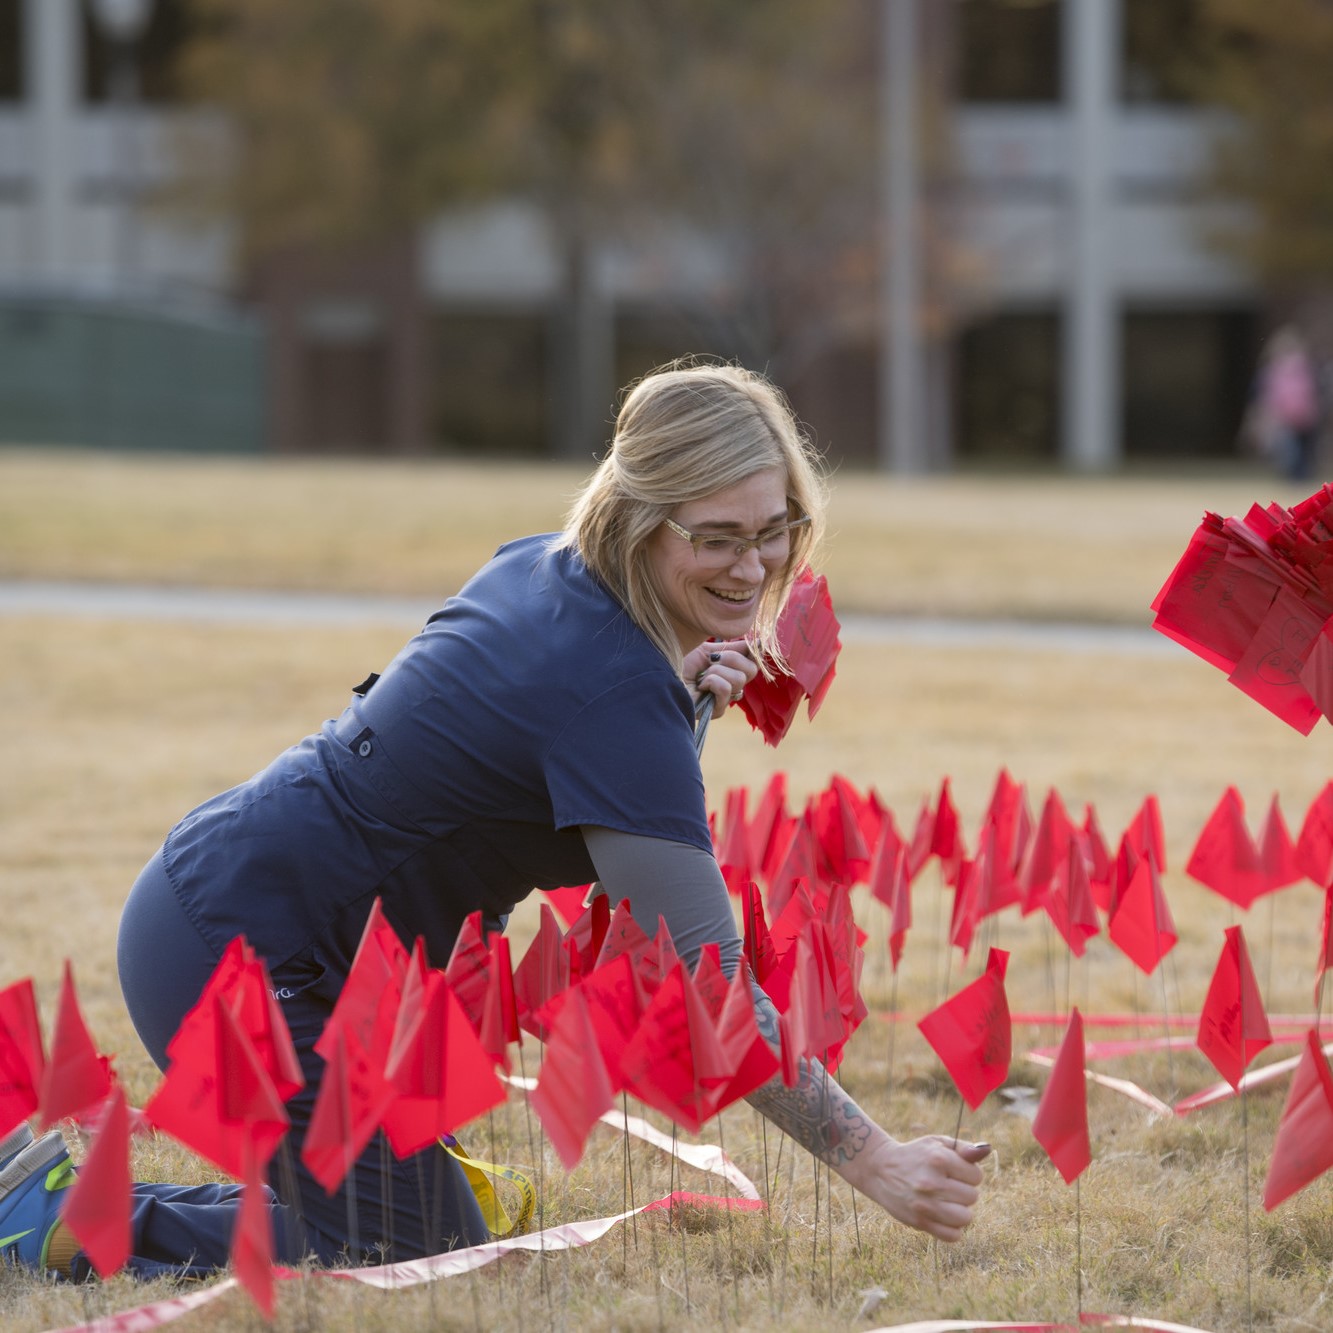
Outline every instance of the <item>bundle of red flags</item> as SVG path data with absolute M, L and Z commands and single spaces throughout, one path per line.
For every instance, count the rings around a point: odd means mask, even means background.
M 1309 734 L 1320 716 L 1333 717 L 1333 487 L 1326 486 L 1288 510 L 1280 505 L 1252 506 L 1244 518 L 1225 518 L 1208 512 L 1153 603 L 1154 627 L 1227 673 L 1231 682 L 1302 734 Z
M 826 579 L 805 567 L 797 577 L 776 628 L 778 644 L 786 667 L 772 662 L 747 687 L 739 704 L 752 726 L 761 732 L 767 744 L 776 746 L 789 729 L 802 699 L 808 700 L 808 716 L 813 720 L 834 678 L 836 659 L 840 650 L 839 627 L 828 592 Z

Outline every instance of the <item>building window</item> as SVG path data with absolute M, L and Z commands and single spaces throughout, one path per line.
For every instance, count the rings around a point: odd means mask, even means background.
M 445 452 L 466 455 L 535 457 L 547 450 L 549 431 L 548 373 L 549 363 L 549 321 L 544 313 L 452 308 L 436 311 L 431 337 L 434 362 L 429 434 Z
M 1200 71 L 1204 45 L 1203 22 L 1200 16 L 1198 0 L 1123 0 L 1120 88 L 1123 101 L 1134 104 L 1181 104 L 1195 100 L 1194 90 Z
M 962 331 L 957 346 L 956 452 L 960 461 L 982 463 L 1045 463 L 1057 460 L 1059 436 L 1059 315 L 1053 311 L 1001 312 Z
M 1063 0 L 961 0 L 957 7 L 959 96 L 965 101 L 1013 103 L 1054 103 L 1061 99 L 1061 37 Z
M 1254 373 L 1258 343 L 1258 322 L 1253 309 L 1219 309 L 1128 311 L 1123 322 L 1123 388 L 1125 456 L 1130 459 L 1219 459 L 1237 456 L 1239 430 Z
M 168 103 L 180 99 L 178 62 L 189 32 L 189 19 L 185 0 L 155 0 L 147 27 L 135 50 L 139 99 L 152 103 Z M 89 5 L 82 8 L 84 33 L 84 97 L 89 102 L 104 102 L 111 99 L 116 52 L 91 13 Z
M 21 101 L 24 96 L 23 60 L 24 46 L 24 24 L 23 20 L 24 0 L 0 0 L 0 103 Z

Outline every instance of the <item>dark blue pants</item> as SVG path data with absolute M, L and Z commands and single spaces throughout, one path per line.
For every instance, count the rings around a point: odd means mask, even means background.
M 394 1262 L 486 1241 L 490 1233 L 459 1164 L 437 1147 L 399 1161 L 379 1133 L 355 1164 L 342 1188 L 331 1197 L 309 1173 L 298 1156 L 313 1110 L 324 1063 L 313 1049 L 332 1010 L 328 1002 L 273 979 L 307 1083 L 286 1105 L 292 1126 L 270 1168 L 277 1263 L 295 1264 L 308 1257 L 320 1263 Z M 169 882 L 159 852 L 136 880 L 123 914 L 118 938 L 118 970 L 127 1007 L 141 1040 L 160 1070 L 167 1067 L 166 1047 L 187 1011 L 194 1005 L 218 959 L 183 910 Z M 239 1185 L 180 1186 L 141 1182 L 134 1186 L 131 1271 L 145 1278 L 169 1273 L 201 1275 L 226 1266 L 241 1193 Z

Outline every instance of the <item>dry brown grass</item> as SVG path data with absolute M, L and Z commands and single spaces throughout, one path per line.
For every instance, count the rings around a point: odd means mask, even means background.
M 963 1244 L 944 1250 L 852 1203 L 840 1181 L 817 1204 L 810 1160 L 768 1135 L 773 1218 L 671 1228 L 661 1218 L 569 1256 L 506 1261 L 478 1275 L 395 1296 L 315 1283 L 283 1292 L 281 1329 L 745 1327 L 855 1326 L 863 1289 L 888 1293 L 869 1325 L 926 1317 L 1073 1319 L 1076 1216 L 1080 1218 L 1085 1309 L 1151 1315 L 1218 1331 L 1245 1328 L 1246 1253 L 1241 1107 L 1230 1103 L 1172 1123 L 1152 1123 L 1127 1100 L 1097 1088 L 1089 1094 L 1095 1157 L 1076 1198 L 1046 1163 L 1026 1121 L 993 1098 L 963 1121 L 963 1133 L 997 1145 L 979 1220 Z M 242 777 L 343 705 L 349 685 L 383 663 L 410 629 L 206 626 L 32 616 L 0 619 L 9 698 L 0 781 L 0 881 L 5 885 L 0 982 L 33 974 L 49 1019 L 62 958 L 72 957 L 89 1022 L 139 1103 L 155 1081 L 125 1017 L 113 974 L 114 927 L 125 889 L 169 825 L 197 800 Z M 1275 790 L 1294 819 L 1328 778 L 1323 727 L 1306 740 L 1277 723 L 1186 654 L 1135 658 L 1006 648 L 931 650 L 849 643 L 824 711 L 770 751 L 731 716 L 716 725 L 704 759 L 712 793 L 786 769 L 798 800 L 837 772 L 877 789 L 905 821 L 948 773 L 967 826 L 974 829 L 1001 764 L 1027 785 L 1034 810 L 1052 785 L 1076 808 L 1091 801 L 1114 838 L 1149 791 L 1161 798 L 1173 868 L 1166 882 L 1182 939 L 1164 974 L 1172 1010 L 1197 1012 L 1231 912 L 1179 873 L 1195 834 L 1226 784 L 1236 782 L 1256 814 Z M 573 474 L 502 468 L 149 459 L 0 453 L 0 571 L 7 575 L 446 592 L 504 536 L 556 523 Z M 830 578 L 839 607 L 1072 615 L 1082 605 L 1109 619 L 1138 619 L 1204 507 L 1233 512 L 1279 492 L 1265 483 L 934 481 L 907 488 L 843 477 L 836 486 Z M 1333 1217 L 1327 1180 L 1267 1216 L 1258 1206 L 1281 1090 L 1249 1099 L 1250 1277 L 1256 1327 L 1327 1328 Z M 896 1025 L 891 1070 L 883 914 L 864 901 L 871 1017 L 851 1045 L 843 1077 L 854 1094 L 900 1134 L 953 1129 L 959 1102 L 909 1021 Z M 1318 894 L 1300 885 L 1243 920 L 1272 1011 L 1308 1010 Z M 118 1280 L 73 1291 L 0 1272 L 0 1324 L 32 1331 L 126 1308 L 170 1289 Z M 545 1153 L 547 1220 L 602 1215 L 622 1207 L 621 1141 L 598 1129 L 582 1166 L 567 1178 Z M 947 976 L 938 943 L 944 897 L 930 871 L 921 882 L 897 999 L 908 1015 L 921 1013 L 965 976 L 956 957 Z M 1065 1001 L 1065 972 L 1039 923 L 1002 919 L 997 941 L 1013 951 L 1009 986 L 1014 1010 L 1048 1009 Z M 1074 997 L 1092 1012 L 1160 1009 L 1163 993 L 1100 940 L 1070 978 Z M 1167 1097 L 1214 1081 L 1200 1055 L 1189 1050 L 1107 1066 Z M 765 1176 L 765 1145 L 752 1112 L 742 1106 L 725 1116 L 725 1146 L 754 1179 Z M 167 1145 L 145 1144 L 135 1163 L 144 1178 L 199 1178 L 202 1168 Z M 534 1165 L 518 1102 L 494 1118 L 497 1155 Z M 664 1158 L 636 1146 L 633 1177 L 639 1201 L 670 1187 Z M 231 1297 L 182 1327 L 259 1327 L 242 1299 Z M 1058 1030 L 1023 1028 L 1016 1049 L 1057 1042 Z M 1045 1074 L 1016 1058 L 1011 1082 L 1041 1087 Z M 533 920 L 530 903 L 513 927 L 520 943 Z M 477 1126 L 472 1146 L 490 1152 L 490 1128 Z M 717 1188 L 687 1168 L 685 1188 Z

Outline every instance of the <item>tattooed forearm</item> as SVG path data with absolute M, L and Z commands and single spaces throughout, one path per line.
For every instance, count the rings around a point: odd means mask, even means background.
M 818 1060 L 802 1060 L 800 1080 L 795 1087 L 787 1088 L 779 1075 L 748 1096 L 746 1100 L 777 1126 L 821 1160 L 839 1169 L 847 1165 L 864 1149 L 871 1138 L 873 1123 L 831 1077 Z M 756 1020 L 762 1033 L 776 1051 L 780 1047 L 777 1012 L 766 995 L 756 992 Z
M 865 1148 L 871 1137 L 872 1122 L 829 1076 L 819 1061 L 803 1061 L 800 1082 L 789 1089 L 778 1076 L 750 1095 L 747 1100 L 777 1126 L 821 1160 L 837 1168 L 845 1167 Z

